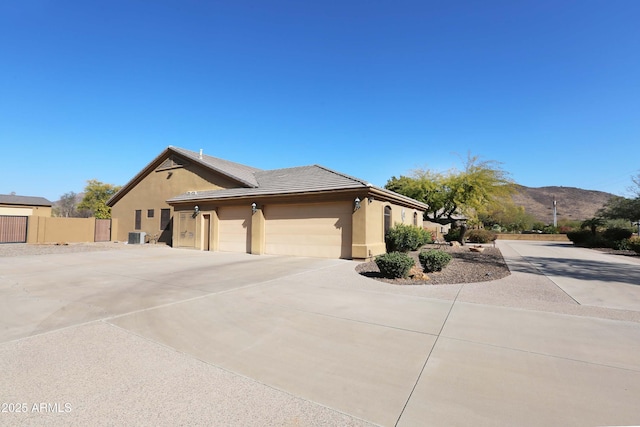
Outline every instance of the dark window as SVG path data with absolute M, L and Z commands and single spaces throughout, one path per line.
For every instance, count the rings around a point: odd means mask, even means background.
M 142 211 L 140 210 L 136 210 L 135 213 L 135 225 L 134 229 L 136 230 L 140 230 L 141 228 L 141 221 Z
M 385 238 L 391 227 L 391 216 L 392 210 L 390 206 L 385 206 L 384 211 L 384 232 Z
M 147 212 L 147 218 L 154 218 L 154 209 L 148 209 Z
M 168 226 L 169 225 L 171 216 L 170 209 L 161 209 L 160 230 L 165 230 Z
M 416 212 L 414 212 L 414 216 L 413 220 L 414 224 L 412 225 L 417 226 L 418 226 L 418 213 Z

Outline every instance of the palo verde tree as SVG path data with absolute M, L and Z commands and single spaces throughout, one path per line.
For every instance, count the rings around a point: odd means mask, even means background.
M 621 219 L 633 222 L 640 220 L 640 174 L 639 174 L 632 178 L 633 186 L 628 188 L 629 191 L 636 195 L 634 198 L 628 198 L 617 196 L 612 197 L 597 213 L 597 216 L 610 220 Z
M 532 215 L 527 213 L 523 206 L 518 206 L 511 200 L 500 200 L 489 204 L 478 212 L 478 220 L 486 227 L 497 227 L 497 230 L 511 232 L 519 232 L 532 229 L 536 221 Z
M 109 184 L 103 183 L 95 179 L 87 180 L 87 184 L 84 190 L 84 197 L 77 207 L 80 210 L 86 210 L 91 212 L 94 217 L 102 219 L 107 219 L 111 218 L 111 208 L 106 205 L 106 202 L 122 187 Z
M 410 176 L 392 177 L 384 187 L 388 189 L 426 203 L 429 207 L 425 215 L 425 219 L 441 223 L 447 223 L 454 222 L 454 215 L 461 214 L 475 218 L 478 212 L 482 210 L 495 201 L 506 198 L 515 192 L 515 185 L 508 175 L 500 166 L 499 162 L 488 160 L 482 160 L 477 156 L 472 156 L 469 153 L 463 170 L 452 169 L 443 173 L 427 169 L 414 170 Z

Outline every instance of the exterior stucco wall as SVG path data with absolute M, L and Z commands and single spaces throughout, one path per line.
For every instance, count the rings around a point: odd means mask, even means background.
M 352 254 L 353 258 L 360 259 L 370 258 L 386 252 L 386 246 L 384 236 L 384 213 L 386 205 L 391 207 L 391 225 L 399 224 L 414 225 L 414 214 L 417 215 L 417 223 L 419 227 L 422 226 L 422 219 L 423 211 L 402 206 L 398 204 L 387 201 L 382 201 L 375 198 L 365 198 L 361 204 L 361 208 L 354 212 L 354 239 Z
M 501 233 L 497 235 L 499 240 L 518 240 L 541 241 L 553 241 L 570 242 L 566 234 L 513 234 Z
M 153 170 L 145 176 L 119 200 L 115 204 L 112 208 L 112 217 L 119 219 L 117 240 L 127 240 L 129 232 L 138 231 L 143 231 L 150 237 L 157 236 L 159 242 L 171 244 L 172 240 L 172 229 L 160 230 L 161 209 L 170 209 L 171 216 L 175 221 L 173 208 L 166 203 L 167 199 L 189 191 L 198 191 L 237 187 L 240 185 L 212 172 L 209 172 L 194 164 L 188 166 L 159 171 Z M 135 230 L 135 210 L 141 210 L 141 229 Z M 153 217 L 149 219 L 148 214 L 149 209 L 153 209 Z
M 0 205 L 0 215 L 17 216 L 30 216 L 51 217 L 52 208 L 47 206 L 30 206 L 4 205 Z
M 174 247 L 190 248 L 202 250 L 217 251 L 219 246 L 219 232 L 220 224 L 216 205 L 208 203 L 191 203 L 174 207 L 173 236 Z M 193 231 L 194 237 L 193 241 L 184 234 Z M 196 205 L 199 207 L 199 213 L 194 216 L 194 209 Z
M 366 190 L 339 192 L 325 192 L 312 195 L 288 194 L 220 200 L 181 202 L 175 204 L 173 239 L 176 247 L 199 249 L 198 250 L 248 252 L 254 254 L 273 253 L 322 257 L 365 259 L 387 252 L 384 237 L 384 212 L 386 205 L 392 208 L 392 224 L 399 223 L 414 225 L 414 213 L 418 226 L 422 226 L 422 210 L 405 206 L 395 200 L 382 200 L 376 195 L 372 195 Z M 237 212 L 247 213 L 242 218 L 243 229 L 238 228 L 239 216 Z M 336 229 L 342 230 L 342 238 L 336 239 Z M 256 203 L 256 212 L 251 214 L 251 203 Z M 360 201 L 360 208 L 355 208 L 355 198 Z M 315 240 L 319 242 L 315 254 L 313 250 Z M 198 204 L 199 213 L 194 216 L 194 208 Z M 327 236 L 322 235 L 324 229 Z
M 27 243 L 37 243 L 41 244 L 50 243 L 72 243 L 91 242 L 95 241 L 96 218 L 86 218 L 41 217 L 37 216 L 33 216 L 28 220 L 27 235 Z M 114 236 L 118 227 L 118 222 L 116 218 L 111 221 L 111 241 L 115 240 Z
M 435 222 L 427 221 L 423 221 L 423 227 L 427 230 L 431 232 L 435 238 L 441 240 L 445 234 L 447 234 L 451 228 L 451 224 L 440 224 Z

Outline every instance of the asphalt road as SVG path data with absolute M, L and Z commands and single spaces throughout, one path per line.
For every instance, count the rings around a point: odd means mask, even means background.
M 508 278 L 480 284 L 396 287 L 357 275 L 350 261 L 200 252 L 149 246 L 127 250 L 0 258 L 0 425 L 219 425 L 232 426 L 369 425 L 400 426 L 447 425 L 640 425 L 640 341 L 639 264 L 633 259 L 623 259 L 554 243 L 498 242 L 513 272 Z

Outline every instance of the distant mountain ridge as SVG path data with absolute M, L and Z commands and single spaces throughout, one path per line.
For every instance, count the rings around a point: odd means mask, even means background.
M 523 206 L 527 213 L 531 214 L 539 221 L 548 224 L 553 224 L 553 201 L 555 197 L 557 204 L 557 217 L 558 221 L 565 220 L 578 220 L 580 221 L 594 217 L 596 213 L 615 194 L 599 191 L 582 189 L 573 187 L 553 186 L 534 188 L 517 185 L 519 193 L 513 196 L 514 203 L 518 206 Z

